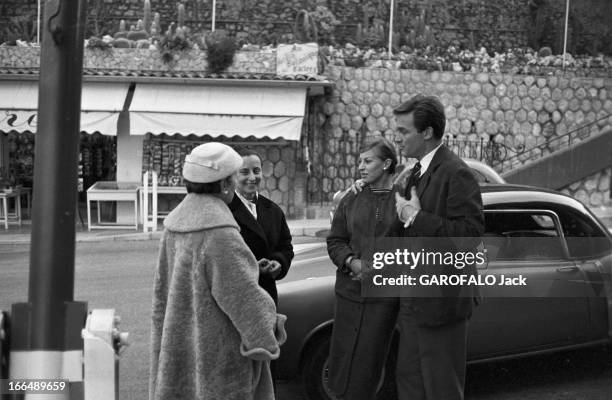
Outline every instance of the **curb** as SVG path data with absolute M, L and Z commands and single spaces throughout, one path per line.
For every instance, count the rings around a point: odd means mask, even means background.
M 139 241 L 160 240 L 162 236 L 162 231 L 160 230 L 155 232 L 139 233 L 119 234 L 103 236 L 80 236 L 77 234 L 75 242 L 80 243 L 110 242 L 125 241 Z M 291 227 L 290 232 L 292 236 L 299 236 L 318 237 L 323 232 L 329 230 L 329 225 L 323 226 Z M 2 239 L 0 234 L 0 245 L 25 245 L 31 242 L 29 234 L 22 234 L 12 239 Z
M 292 236 L 300 236 L 319 237 L 318 232 L 329 230 L 329 226 L 327 225 L 328 226 L 308 227 L 294 227 L 290 228 L 290 232 Z

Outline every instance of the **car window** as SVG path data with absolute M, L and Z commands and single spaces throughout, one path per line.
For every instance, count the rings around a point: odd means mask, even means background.
M 485 212 L 485 229 L 484 240 L 487 250 L 489 261 L 512 261 L 561 260 L 565 258 L 562 239 L 555 223 L 552 213 L 541 211 L 505 210 L 498 210 L 490 211 Z
M 570 257 L 575 258 L 585 258 L 596 257 L 612 250 L 612 245 L 607 236 L 599 226 L 591 219 L 587 216 L 569 207 L 562 207 L 557 210 L 561 225 L 568 247 Z

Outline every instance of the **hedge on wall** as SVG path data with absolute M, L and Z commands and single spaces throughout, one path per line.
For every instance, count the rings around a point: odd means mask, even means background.
M 537 47 L 549 46 L 559 53 L 562 43 L 562 25 L 565 2 L 549 0 L 465 0 L 460 2 L 452 0 L 396 0 L 396 32 L 403 37 L 416 27 L 417 16 L 426 11 L 426 22 L 433 30 L 437 40 L 444 45 L 449 44 L 478 47 L 483 46 L 493 50 L 530 45 Z M 380 23 L 387 29 L 389 1 L 375 0 L 294 0 L 276 1 L 232 0 L 217 3 L 217 28 L 226 30 L 240 41 L 261 44 L 268 44 L 292 39 L 294 21 L 298 10 L 316 11 L 317 6 L 326 6 L 340 23 L 336 28 L 333 37 L 339 43 L 354 42 L 357 24 L 368 25 Z M 587 0 L 572 3 L 570 18 L 570 52 L 576 53 L 604 51 L 612 53 L 612 45 L 608 39 L 612 28 L 612 3 L 606 0 Z M 90 0 L 87 27 L 88 36 L 115 32 L 122 18 L 133 24 L 143 16 L 143 2 L 139 0 Z M 9 30 L 15 30 L 12 21 L 14 17 L 22 17 L 35 22 L 37 0 L 4 0 L 0 5 L 0 41 L 8 40 Z M 194 30 L 211 29 L 211 3 L 197 0 L 184 0 L 187 23 Z M 161 14 L 162 28 L 166 29 L 169 23 L 177 20 L 177 0 L 152 0 L 152 10 Z M 21 29 L 26 35 L 31 35 L 32 25 Z

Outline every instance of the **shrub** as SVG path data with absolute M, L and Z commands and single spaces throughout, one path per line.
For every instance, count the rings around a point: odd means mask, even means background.
M 208 64 L 208 71 L 212 73 L 219 73 L 225 70 L 232 64 L 237 47 L 234 39 L 230 37 L 223 31 L 214 31 L 206 37 L 206 48 Z

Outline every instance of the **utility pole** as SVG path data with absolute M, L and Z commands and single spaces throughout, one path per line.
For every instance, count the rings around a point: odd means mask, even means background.
M 83 376 L 82 367 L 83 342 L 81 335 L 87 314 L 87 303 L 74 301 L 75 215 L 77 201 L 78 162 L 84 33 L 87 0 L 47 0 L 44 7 L 38 99 L 38 121 L 36 134 L 31 246 L 28 303 L 13 304 L 12 313 L 10 379 L 49 379 L 69 381 L 70 392 L 52 395 L 26 395 L 26 399 L 41 396 L 46 399 L 82 399 Z

